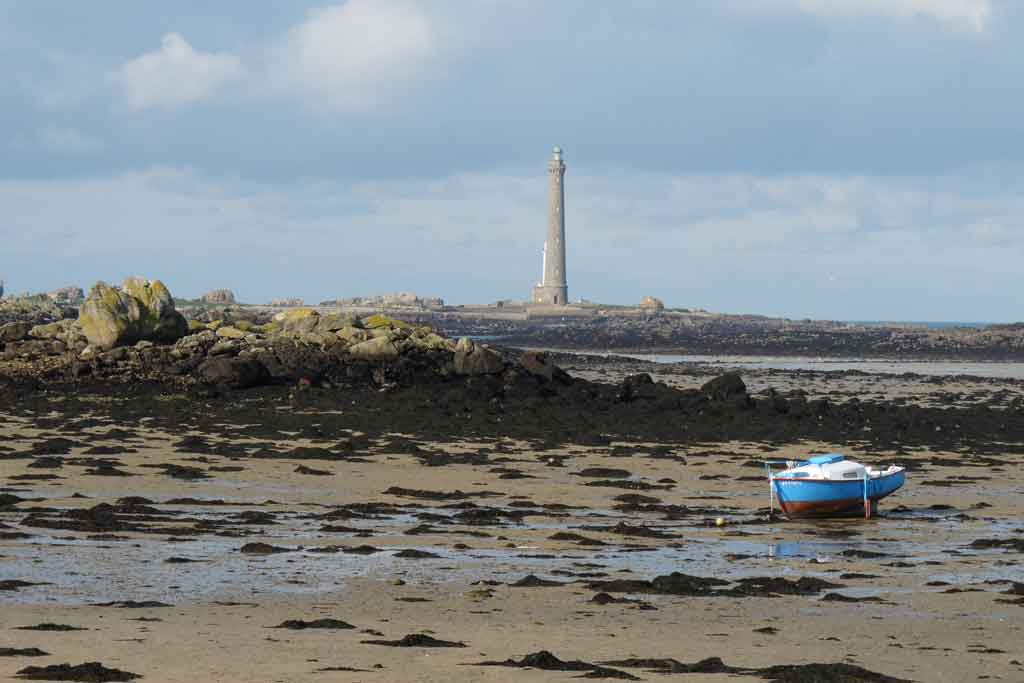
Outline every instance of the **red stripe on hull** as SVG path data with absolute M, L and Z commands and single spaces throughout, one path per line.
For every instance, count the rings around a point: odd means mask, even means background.
M 780 502 L 784 514 L 790 518 L 826 517 L 849 516 L 865 517 L 865 510 L 863 498 L 816 502 Z M 873 516 L 877 509 L 877 500 L 870 501 Z

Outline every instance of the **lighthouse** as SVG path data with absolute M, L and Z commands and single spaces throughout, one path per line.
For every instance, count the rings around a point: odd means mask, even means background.
M 533 304 L 564 305 L 568 303 L 566 268 L 564 199 L 564 176 L 566 167 L 562 157 L 562 149 L 556 146 L 548 165 L 549 193 L 547 231 L 542 260 L 542 280 L 533 290 Z

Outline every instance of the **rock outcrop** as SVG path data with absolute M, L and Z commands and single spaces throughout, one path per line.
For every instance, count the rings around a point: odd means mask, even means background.
M 640 308 L 648 312 L 657 313 L 664 311 L 664 302 L 659 298 L 651 296 L 645 296 L 640 303 Z
M 215 289 L 206 293 L 201 297 L 201 301 L 208 304 L 223 305 L 233 305 L 237 303 L 234 293 L 228 289 Z
M 270 300 L 269 305 L 273 307 L 299 307 L 304 306 L 304 300 L 300 298 L 284 298 L 280 299 Z
M 107 350 L 120 346 L 131 345 L 143 340 L 165 343 L 172 343 L 188 333 L 188 322 L 175 309 L 173 298 L 160 280 L 150 281 L 139 278 L 127 278 L 120 290 L 99 281 L 92 289 L 79 314 L 79 323 L 88 342 L 98 349 Z
M 80 304 L 85 298 L 85 293 L 80 287 L 74 286 L 68 286 L 51 291 L 47 296 L 55 303 L 60 305 L 75 306 Z
M 321 302 L 320 306 L 359 307 L 366 307 L 390 309 L 425 310 L 439 310 L 444 308 L 444 300 L 437 297 L 428 297 L 422 298 L 413 292 L 398 292 L 400 293 L 386 294 L 377 296 L 344 298 L 334 299 Z

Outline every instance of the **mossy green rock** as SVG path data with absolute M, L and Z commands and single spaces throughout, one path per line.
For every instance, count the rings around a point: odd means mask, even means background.
M 363 327 L 367 329 L 374 329 L 388 327 L 403 329 L 413 328 L 412 325 L 404 321 L 392 318 L 379 314 L 374 314 L 362 320 Z
M 455 344 L 452 340 L 442 337 L 434 333 L 431 333 L 421 338 L 417 338 L 418 345 L 430 350 L 445 351 L 453 351 Z
M 169 317 L 175 310 L 174 301 L 168 289 L 160 280 L 149 281 L 139 277 L 130 277 L 125 280 L 121 290 L 139 302 L 140 308 L 140 322 L 144 334 L 161 326 L 163 320 Z
M 103 282 L 99 282 L 94 285 L 80 310 L 79 321 L 85 335 L 91 345 L 101 350 L 107 350 L 119 345 L 133 344 L 140 339 L 138 322 L 140 317 L 139 303 L 131 296 Z
M 281 326 L 281 331 L 286 334 L 296 334 L 313 332 L 317 328 L 320 318 L 319 314 L 314 310 L 307 308 L 296 308 L 284 312 L 275 316 L 275 321 L 279 322 Z
M 336 331 L 335 333 L 338 338 L 343 341 L 351 344 L 363 342 L 369 337 L 365 330 L 352 326 L 346 326 Z
M 240 339 L 246 337 L 246 332 L 233 326 L 221 326 L 216 331 L 217 338 L 228 339 Z
M 31 328 L 29 334 L 32 338 L 41 339 L 59 339 L 64 336 L 70 325 L 71 321 L 61 321 L 52 323 L 40 325 Z
M 147 281 L 140 278 L 128 278 L 120 290 L 101 282 L 96 283 L 80 310 L 79 321 L 83 332 L 91 345 L 104 350 L 135 343 L 141 340 L 171 343 L 188 333 L 189 325 L 183 316 L 175 310 L 173 300 L 167 288 L 159 281 Z

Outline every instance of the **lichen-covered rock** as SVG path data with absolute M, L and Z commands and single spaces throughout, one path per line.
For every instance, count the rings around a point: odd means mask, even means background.
M 297 340 L 306 344 L 310 344 L 324 346 L 330 346 L 341 343 L 337 336 L 329 332 L 312 331 L 314 332 L 301 332 L 294 335 Z
M 246 337 L 246 332 L 235 327 L 231 326 L 222 326 L 217 329 L 215 333 L 218 338 L 229 339 L 240 339 Z
M 101 350 L 132 344 L 143 339 L 171 344 L 186 334 L 189 329 L 188 323 L 182 315 L 175 310 L 173 300 L 167 288 L 159 281 L 149 281 L 138 278 L 127 278 L 121 290 L 100 282 L 95 284 L 79 313 L 79 323 L 90 344 Z
M 485 346 L 476 344 L 464 336 L 456 345 L 454 361 L 455 373 L 462 375 L 481 375 L 496 374 L 502 372 L 506 366 L 504 359 L 499 353 Z
M 421 335 L 418 334 L 411 337 L 417 347 L 434 351 L 454 351 L 455 343 L 451 340 L 432 332 L 429 332 Z
M 274 320 L 280 324 L 281 333 L 293 335 L 303 333 L 313 332 L 319 323 L 320 317 L 318 313 L 312 309 L 308 308 L 298 308 L 280 313 L 275 316 Z
M 33 327 L 30 323 L 17 321 L 0 325 L 0 343 L 4 343 L 21 341 L 27 338 Z
M 29 336 L 38 339 L 59 339 L 65 335 L 72 321 L 58 321 L 58 322 L 34 326 L 29 332 Z
M 203 347 L 210 346 L 217 342 L 218 338 L 215 332 L 207 329 L 203 329 L 195 333 L 183 337 L 176 342 L 175 349 L 179 350 L 185 353 L 191 353 Z
M 99 350 L 107 350 L 121 344 L 134 344 L 140 337 L 139 333 L 140 303 L 130 295 L 99 281 L 94 285 L 80 311 L 79 321 L 90 345 Z
M 367 331 L 353 326 L 346 326 L 336 331 L 335 333 L 338 338 L 346 343 L 353 344 L 359 343 L 365 341 L 368 337 Z
M 379 314 L 375 314 L 363 319 L 362 323 L 363 327 L 370 330 L 387 327 L 403 329 L 407 329 L 412 327 L 412 325 L 404 321 L 392 318 Z
M 399 356 L 399 351 L 396 345 L 392 341 L 385 337 L 379 337 L 355 344 L 349 348 L 349 353 L 354 357 L 362 360 L 375 361 L 382 361 L 393 360 Z
M 164 284 L 159 280 L 148 281 L 142 278 L 131 277 L 125 280 L 121 289 L 139 303 L 139 326 L 138 331 L 140 339 L 172 343 L 186 334 L 188 330 L 187 322 L 181 314 L 176 311 L 173 298 Z
M 317 332 L 326 332 L 333 333 L 347 327 L 359 327 L 362 323 L 354 316 L 333 313 L 320 316 L 316 329 Z

